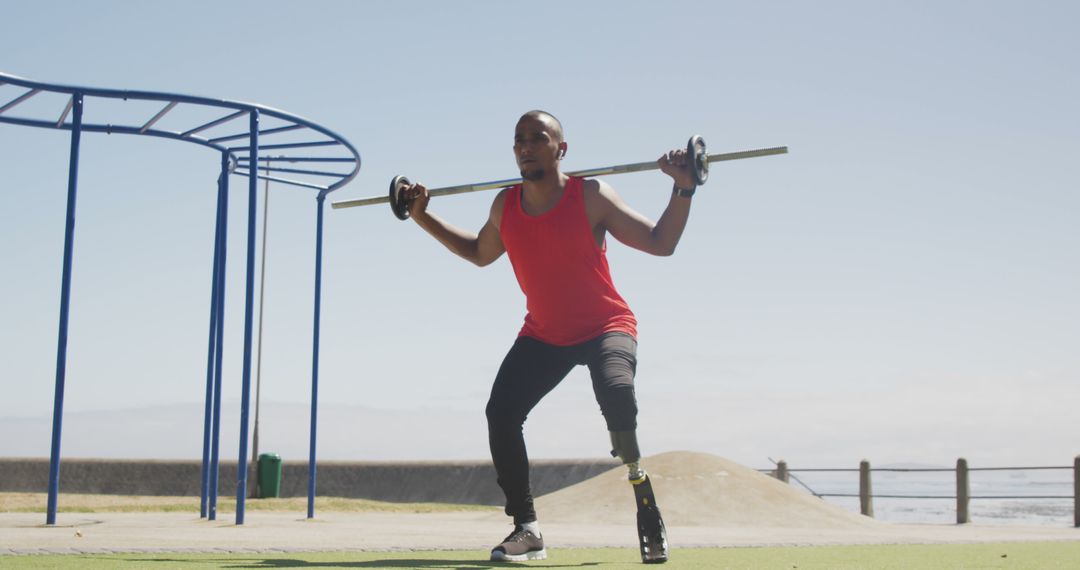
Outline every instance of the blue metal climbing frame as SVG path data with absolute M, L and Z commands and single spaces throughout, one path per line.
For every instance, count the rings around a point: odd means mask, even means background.
M 18 93 L 6 103 L 0 90 L 0 123 L 71 131 L 67 206 L 48 495 L 47 525 L 56 523 L 71 281 L 80 140 L 83 132 L 152 136 L 198 144 L 218 151 L 221 157 L 213 255 L 202 470 L 201 517 L 216 519 L 225 285 L 226 247 L 229 174 L 248 177 L 248 198 L 244 343 L 236 524 L 244 524 L 248 468 L 247 458 L 250 394 L 257 181 L 261 179 L 316 191 L 317 218 L 310 453 L 309 457 L 308 518 L 314 517 L 316 421 L 321 290 L 323 207 L 326 195 L 354 179 L 361 165 L 359 153 L 344 137 L 301 117 L 258 104 L 167 93 L 105 89 L 44 83 L 0 73 L 0 89 L 9 86 Z M 109 123 L 84 122 L 84 107 L 106 100 L 163 102 L 163 106 L 152 116 L 137 108 Z M 49 116 L 39 107 L 27 116 L 14 116 L 20 104 L 39 96 L 58 96 L 62 110 L 52 109 Z M 168 128 L 159 125 L 168 117 L 204 115 L 203 119 Z M 232 121 L 248 117 L 247 130 L 229 130 Z M 288 168 L 279 165 L 286 163 L 300 165 Z M 213 119 L 205 121 L 207 111 Z

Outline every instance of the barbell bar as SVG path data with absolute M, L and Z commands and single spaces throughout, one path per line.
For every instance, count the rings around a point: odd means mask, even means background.
M 784 146 L 756 149 L 725 153 L 706 154 L 704 141 L 698 136 L 693 136 L 688 144 L 688 152 L 693 158 L 696 180 L 702 184 L 708 176 L 708 164 L 712 163 L 783 154 L 788 153 L 788 148 Z M 392 195 L 400 197 L 401 190 L 411 182 L 403 176 L 397 176 L 392 181 L 387 195 L 331 202 L 332 208 L 339 209 L 389 203 L 397 217 L 403 220 L 408 218 L 407 208 L 400 201 L 395 205 Z M 656 160 L 566 172 L 568 176 L 583 177 L 592 177 L 655 170 L 660 169 Z M 433 197 L 505 188 L 523 183 L 523 179 L 516 178 L 438 188 L 428 190 L 429 197 Z

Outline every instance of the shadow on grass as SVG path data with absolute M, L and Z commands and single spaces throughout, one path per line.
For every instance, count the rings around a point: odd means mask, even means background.
M 128 560 L 132 562 L 176 563 L 199 564 L 205 563 L 219 564 L 218 568 L 244 569 L 306 568 L 399 568 L 473 570 L 510 568 L 582 568 L 603 566 L 603 562 L 589 562 L 565 564 L 554 563 L 550 561 L 531 561 L 527 563 L 505 562 L 493 562 L 486 560 L 392 558 L 379 560 L 353 561 L 342 560 L 338 561 L 310 561 L 294 558 L 232 559 L 203 559 L 199 560 L 185 559 L 152 558 L 139 560 Z
M 530 561 L 529 563 L 495 562 L 484 560 L 415 559 L 390 559 L 350 562 L 346 561 L 332 562 L 310 562 L 302 560 L 288 559 L 268 559 L 249 565 L 231 565 L 230 568 L 321 568 L 333 567 L 352 568 L 417 568 L 471 570 L 507 568 L 569 568 L 599 566 L 601 563 L 581 563 L 569 565 L 561 564 L 554 564 L 543 561 Z

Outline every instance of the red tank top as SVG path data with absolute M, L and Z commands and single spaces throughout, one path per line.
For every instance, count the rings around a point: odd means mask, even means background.
M 597 247 L 585 210 L 582 178 L 571 177 L 559 202 L 550 210 L 538 216 L 526 214 L 521 204 L 522 186 L 514 186 L 506 194 L 500 228 L 500 234 L 520 286 L 526 297 L 527 315 L 519 336 L 528 336 L 553 345 L 566 346 L 582 343 L 608 332 L 623 332 L 636 337 L 636 320 L 633 313 L 614 287 L 606 257 L 606 244 Z

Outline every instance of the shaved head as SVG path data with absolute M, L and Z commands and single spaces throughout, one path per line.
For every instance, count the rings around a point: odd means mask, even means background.
M 560 121 L 552 114 L 542 110 L 533 110 L 526 113 L 519 119 L 519 123 L 526 119 L 531 119 L 540 121 L 545 124 L 555 140 L 560 143 L 564 141 L 564 135 L 562 126 Z

